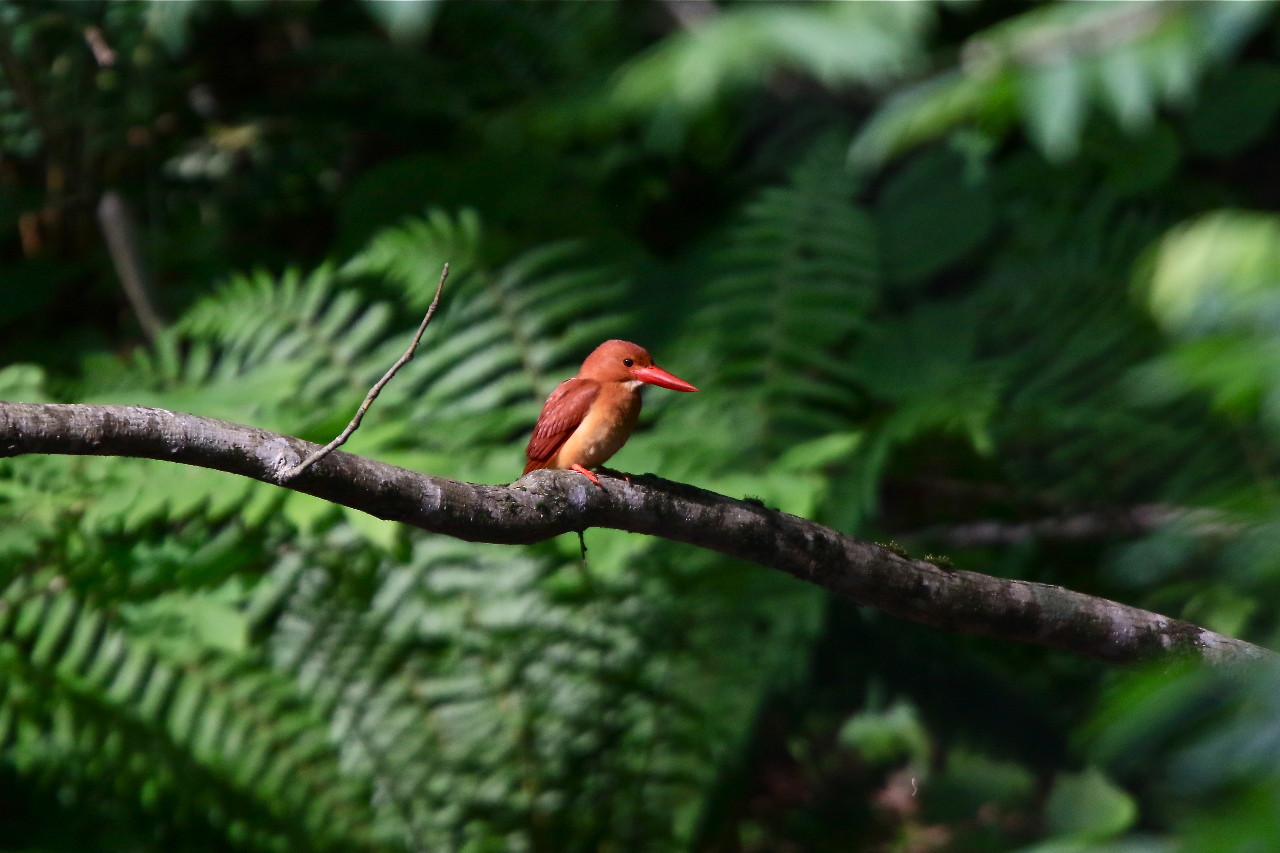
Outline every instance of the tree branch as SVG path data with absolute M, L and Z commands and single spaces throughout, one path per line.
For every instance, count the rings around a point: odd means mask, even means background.
M 506 487 L 472 484 L 418 473 L 338 451 L 286 483 L 286 487 L 374 515 L 465 540 L 507 544 L 531 543 L 590 527 L 606 527 L 686 542 L 790 574 L 866 606 L 942 629 L 1051 646 L 1105 661 L 1128 662 L 1183 653 L 1217 665 L 1273 657 L 1270 651 L 1169 617 L 1055 586 L 946 569 L 763 506 L 650 476 L 605 481 L 602 489 L 566 472 L 537 471 Z M 247 426 L 144 407 L 0 403 L 0 456 L 31 454 L 109 455 L 157 459 L 215 469 L 282 486 L 284 473 L 317 447 L 311 443 Z
M 1182 530 L 1197 536 L 1222 538 L 1239 534 L 1243 527 L 1226 519 L 1223 514 L 1209 510 L 1184 508 L 1160 504 L 1142 504 L 1129 507 L 1120 507 L 1053 516 L 1025 521 L 986 520 L 928 528 L 900 535 L 904 539 L 937 542 L 948 548 L 1004 547 L 1036 540 L 1062 542 L 1092 541 L 1120 537 L 1133 537 L 1150 534 L 1163 527 L 1178 524 Z

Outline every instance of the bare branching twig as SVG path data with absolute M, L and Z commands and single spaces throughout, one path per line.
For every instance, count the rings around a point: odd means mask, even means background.
M 292 480 L 346 442 L 359 426 L 365 414 L 385 386 L 398 371 L 402 367 L 412 359 L 426 329 L 435 314 L 449 271 L 449 263 L 444 263 L 435 295 L 407 350 L 370 390 L 354 416 L 343 431 L 330 442 L 312 453 L 296 465 L 286 470 L 281 474 L 280 481 L 286 483 Z

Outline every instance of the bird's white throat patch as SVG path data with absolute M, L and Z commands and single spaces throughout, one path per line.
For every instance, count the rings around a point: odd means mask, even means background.
M 642 388 L 645 383 L 639 380 L 631 380 L 621 383 L 629 390 L 634 391 Z

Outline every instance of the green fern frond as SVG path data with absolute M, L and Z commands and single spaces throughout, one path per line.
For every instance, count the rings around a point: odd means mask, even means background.
M 232 277 L 214 293 L 197 303 L 151 350 L 136 352 L 132 364 L 105 381 L 101 370 L 93 375 L 94 385 L 79 397 L 86 402 L 122 402 L 155 406 L 256 424 L 309 437 L 330 437 L 346 420 L 332 410 L 330 401 L 350 396 L 357 403 L 385 366 L 382 344 L 393 312 L 384 304 L 365 300 L 357 290 L 345 289 L 331 267 L 323 266 L 307 276 L 291 269 L 276 277 L 264 272 Z
M 610 678 L 597 682 L 609 669 L 625 680 L 631 665 L 619 660 L 616 633 L 624 626 L 583 619 L 583 614 L 553 606 L 536 588 L 544 568 L 529 560 L 478 561 L 478 551 L 457 544 L 423 541 L 412 564 L 386 567 L 366 609 L 355 609 L 332 587 L 337 576 L 317 566 L 301 573 L 293 570 L 269 644 L 273 658 L 332 714 L 336 733 L 345 741 L 350 765 L 368 774 L 386 795 L 384 819 L 401 822 L 420 848 L 450 847 L 461 825 L 482 819 L 491 837 L 530 832 L 532 815 L 542 812 L 548 820 L 574 801 L 567 788 L 581 788 L 583 780 L 564 775 L 575 737 L 599 759 L 593 774 L 610 774 L 608 756 L 599 752 L 600 708 L 609 706 Z
M 424 312 L 434 296 L 443 264 L 450 263 L 450 300 L 464 277 L 481 271 L 482 226 L 478 215 L 473 209 L 463 209 L 453 217 L 440 209 L 429 209 L 421 217 L 409 218 L 395 226 L 379 231 L 358 254 L 342 267 L 343 276 L 375 275 L 404 291 L 410 309 Z
M 1065 497 L 1106 495 L 1117 503 L 1147 499 L 1153 494 L 1186 496 L 1206 481 L 1238 482 L 1246 469 L 1237 440 L 1209 425 L 1188 429 L 1190 410 L 1138 394 L 1135 371 L 1162 348 L 1155 326 L 1136 307 L 1129 284 L 1133 264 L 1166 225 L 1161 216 L 1128 210 L 1107 191 L 1088 185 L 1074 188 L 1060 200 L 1038 202 L 1018 224 L 1020 251 L 999 257 L 970 300 L 977 316 L 996 319 L 981 326 L 980 355 L 998 361 L 1005 383 L 1000 416 L 990 421 L 999 461 L 1012 482 L 1038 484 Z M 1098 470 L 1108 471 L 1104 481 L 1098 480 Z
M 535 249 L 492 271 L 475 267 L 481 225 L 473 212 L 463 211 L 455 221 L 435 210 L 424 219 L 411 219 L 379 234 L 365 251 L 355 257 L 343 271 L 385 277 L 428 301 L 438 281 L 440 264 L 423 264 L 422 250 L 457 251 L 458 259 L 444 257 L 453 265 L 441 310 L 430 331 L 430 341 L 405 370 L 442 377 L 454 372 L 471 356 L 494 348 L 503 364 L 542 391 L 550 391 L 549 368 L 561 368 L 568 359 L 581 358 L 583 347 L 600 342 L 593 339 L 601 327 L 615 328 L 621 324 L 614 307 L 622 293 L 622 283 L 611 273 L 582 267 L 580 247 L 567 243 Z M 470 377 L 454 379 L 457 384 L 486 375 L 484 366 L 474 366 Z
M 465 826 L 480 846 L 506 837 L 532 842 L 554 827 L 553 837 L 581 839 L 635 836 L 640 849 L 667 849 L 686 833 L 717 764 L 739 745 L 723 721 L 750 719 L 761 685 L 791 671 L 821 609 L 821 596 L 808 588 L 765 576 L 725 587 L 737 591 L 724 597 L 693 596 L 685 613 L 679 588 L 700 583 L 709 565 L 593 578 L 591 598 L 565 594 L 566 585 L 582 585 L 581 569 L 434 538 L 421 538 L 406 561 L 355 561 L 357 543 L 335 540 L 281 560 L 251 611 L 263 615 L 267 654 L 331 720 L 349 770 L 367 777 L 378 792 L 379 824 L 394 826 L 419 849 L 456 849 Z M 745 643 L 759 648 L 746 671 L 726 651 Z M 763 598 L 749 589 L 756 582 L 771 587 Z M 615 808 L 620 794 L 629 804 L 627 811 Z M 646 758 L 636 763 L 640 743 Z
M 821 146 L 798 166 L 787 186 L 768 189 L 749 206 L 714 254 L 718 272 L 699 296 L 702 305 L 691 322 L 711 338 L 708 347 L 725 373 L 717 385 L 748 396 L 766 411 L 773 429 L 811 434 L 848 427 L 847 417 L 856 394 L 844 356 L 865 329 L 868 313 L 876 299 L 879 276 L 875 228 L 870 216 L 853 202 L 856 183 L 832 152 Z
M 329 848 L 372 849 L 366 788 L 343 772 L 323 723 L 285 682 L 270 672 L 214 653 L 178 662 L 168 660 L 47 575 L 15 578 L 0 596 L 0 755 L 28 775 L 57 767 L 63 784 L 86 786 L 109 784 L 123 795 L 143 793 L 142 809 L 163 810 L 178 820 L 223 827 L 253 843 L 289 849 L 310 849 L 317 843 Z

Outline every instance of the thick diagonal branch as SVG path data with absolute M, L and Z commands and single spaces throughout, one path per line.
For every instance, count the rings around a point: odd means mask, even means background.
M 1271 652 L 1183 621 L 1059 587 L 941 568 L 931 563 L 905 558 L 886 548 L 762 506 L 652 477 L 605 481 L 602 489 L 566 472 L 538 471 L 509 486 L 476 485 L 423 474 L 336 451 L 284 486 L 380 517 L 465 540 L 509 544 L 530 543 L 590 527 L 607 527 L 689 543 L 787 573 L 866 606 L 942 629 L 1047 645 L 1106 661 L 1131 662 L 1180 652 L 1220 665 L 1271 656 Z M 43 454 L 106 455 L 157 459 L 220 470 L 279 485 L 283 474 L 316 448 L 312 443 L 250 427 L 157 409 L 138 407 L 0 403 L 0 455 Z

